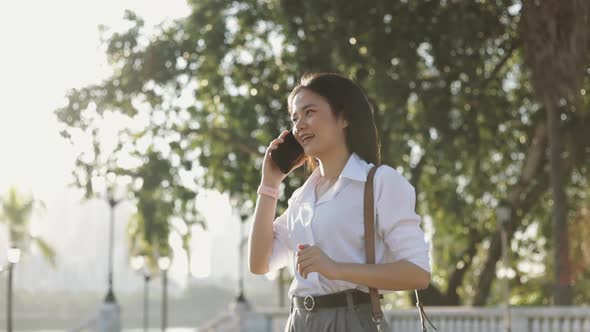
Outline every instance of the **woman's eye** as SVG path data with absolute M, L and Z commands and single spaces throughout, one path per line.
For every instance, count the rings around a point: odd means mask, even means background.
M 306 115 L 309 115 L 314 111 L 309 109 L 307 110 L 306 111 Z

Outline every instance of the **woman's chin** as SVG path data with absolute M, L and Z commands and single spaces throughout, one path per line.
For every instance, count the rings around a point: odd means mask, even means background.
M 303 146 L 304 154 L 311 157 L 317 158 L 318 153 L 317 149 L 315 149 L 312 147 L 308 145 L 306 147 L 305 145 Z
M 311 157 L 315 159 L 320 159 L 322 153 L 316 149 L 304 149 L 304 152 L 306 156 Z

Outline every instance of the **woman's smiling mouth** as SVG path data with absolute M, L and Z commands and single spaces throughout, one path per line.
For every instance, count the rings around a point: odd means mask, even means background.
M 309 134 L 305 134 L 300 136 L 301 142 L 305 144 L 315 136 L 310 134 Z

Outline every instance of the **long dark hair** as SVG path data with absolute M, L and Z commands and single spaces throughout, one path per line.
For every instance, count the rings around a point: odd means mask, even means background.
M 347 120 L 348 124 L 346 128 L 346 143 L 350 152 L 358 154 L 363 160 L 377 165 L 381 163 L 380 148 L 380 141 L 374 119 L 373 108 L 366 95 L 360 87 L 354 82 L 348 78 L 340 74 L 334 73 L 310 73 L 302 76 L 299 84 L 293 89 L 288 98 L 288 103 L 289 113 L 292 113 L 291 105 L 293 99 L 297 93 L 303 89 L 308 89 L 314 92 L 326 99 L 336 117 L 343 116 Z M 312 170 L 316 168 L 316 162 L 313 157 L 308 157 L 307 162 L 308 169 Z

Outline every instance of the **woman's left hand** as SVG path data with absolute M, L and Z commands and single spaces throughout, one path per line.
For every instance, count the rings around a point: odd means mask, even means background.
M 316 246 L 302 245 L 298 245 L 297 258 L 297 268 L 298 272 L 303 278 L 307 279 L 308 274 L 312 272 L 317 272 L 328 279 L 332 280 L 337 279 L 338 271 L 338 263 L 333 260 L 324 253 L 320 248 Z

